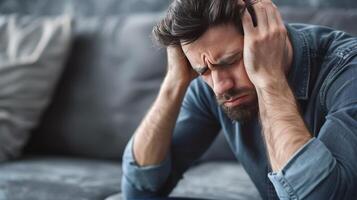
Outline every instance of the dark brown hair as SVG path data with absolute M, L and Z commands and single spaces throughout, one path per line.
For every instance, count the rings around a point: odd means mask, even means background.
M 233 23 L 237 28 L 237 30 L 243 34 L 243 30 L 241 22 L 241 16 L 245 6 L 241 4 L 238 4 L 238 0 L 174 0 L 169 7 L 165 17 L 153 28 L 153 33 L 154 39 L 162 45 L 166 46 L 173 45 L 178 45 L 182 43 L 186 44 L 194 42 L 196 40 L 208 30 L 208 28 L 213 26 L 228 23 Z

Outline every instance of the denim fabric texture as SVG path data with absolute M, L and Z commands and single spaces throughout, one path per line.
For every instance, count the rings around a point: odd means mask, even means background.
M 213 91 L 199 77 L 192 82 L 185 96 L 176 125 L 173 137 L 171 151 L 160 165 L 140 167 L 136 163 L 132 153 L 132 139 L 128 144 L 123 156 L 123 169 L 122 188 L 125 199 L 137 198 L 160 197 L 167 196 L 183 176 L 184 172 L 202 155 L 222 129 L 229 144 L 237 159 L 243 166 L 256 186 L 263 199 L 305 199 L 309 200 L 324 199 L 354 199 L 357 195 L 357 162 L 355 158 L 357 154 L 357 38 L 346 33 L 326 27 L 302 24 L 286 24 L 289 35 L 294 50 L 293 64 L 288 76 L 289 83 L 294 93 L 301 111 L 302 116 L 313 138 L 296 152 L 280 172 L 271 172 L 258 117 L 244 124 L 230 120 L 216 102 Z

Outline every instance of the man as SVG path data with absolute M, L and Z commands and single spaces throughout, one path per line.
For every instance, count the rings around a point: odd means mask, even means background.
M 159 42 L 167 47 L 168 58 L 168 70 L 156 100 L 129 143 L 124 154 L 122 187 L 125 198 L 165 197 L 170 193 L 189 166 L 203 154 L 222 128 L 234 152 L 255 184 L 263 199 L 354 199 L 357 195 L 357 163 L 355 159 L 357 152 L 357 40 L 345 33 L 324 27 L 305 25 L 284 25 L 278 10 L 271 0 L 254 1 L 247 4 L 237 0 L 175 0 L 171 5 L 166 16 L 154 29 L 154 35 Z M 245 7 L 250 8 L 256 12 L 249 12 Z

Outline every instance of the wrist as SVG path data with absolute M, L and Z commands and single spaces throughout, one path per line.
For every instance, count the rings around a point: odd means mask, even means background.
M 187 88 L 192 80 L 188 77 L 181 77 L 176 74 L 168 72 L 165 77 L 163 83 L 163 84 L 168 85 L 171 87 L 178 88 L 176 87 L 183 88 Z
M 290 90 L 290 87 L 288 82 L 285 76 L 284 77 L 273 79 L 266 80 L 262 80 L 258 83 L 254 84 L 256 89 L 258 93 L 267 92 L 271 93 L 280 94 L 285 92 L 288 90 Z
M 178 79 L 172 76 L 167 75 L 164 80 L 161 86 L 159 96 L 165 96 L 165 98 L 168 98 L 172 100 L 178 100 L 182 99 L 185 94 L 188 87 L 190 83 L 191 82 L 183 79 Z

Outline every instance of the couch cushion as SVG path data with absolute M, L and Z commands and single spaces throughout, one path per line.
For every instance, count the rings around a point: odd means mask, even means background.
M 173 197 L 187 197 L 200 199 L 231 200 L 260 200 L 261 198 L 256 188 L 246 173 L 241 165 L 234 162 L 224 161 L 226 162 L 213 162 L 201 164 L 194 167 L 184 174 L 184 178 L 183 178 L 169 196 Z M 121 194 L 116 194 L 107 198 L 106 200 L 121 200 L 122 198 Z
M 227 200 L 260 200 L 261 198 L 255 186 L 244 170 L 243 167 L 235 162 L 215 162 L 205 163 L 194 167 L 184 174 L 184 178 L 183 178 L 169 196 L 174 197 L 187 197 L 201 199 L 214 199 L 218 200 L 222 199 Z M 122 198 L 121 194 L 116 194 L 107 198 L 106 200 L 121 200 Z
M 23 200 L 70 200 L 74 199 L 93 200 L 99 199 L 118 200 L 122 199 L 120 188 L 121 174 L 121 167 L 120 162 L 58 157 L 30 157 L 22 160 L 9 162 L 0 164 L 0 199 Z M 211 199 L 233 199 L 237 200 L 242 199 L 256 200 L 261 199 L 257 190 L 241 165 L 234 162 L 211 162 L 198 165 L 190 169 L 179 183 L 170 196 L 206 198 Z
M 238 200 L 257 200 L 261 199 L 261 198 L 256 188 L 251 180 L 241 165 L 234 162 L 210 162 L 203 164 L 199 165 L 191 169 L 185 174 L 183 179 L 179 183 L 170 196 L 191 197 L 213 199 Z
M 102 200 L 116 193 L 120 192 L 121 166 L 119 162 L 78 159 L 73 158 L 37 157 L 18 161 L 14 161 L 0 164 L 0 199 L 23 200 L 67 200 L 80 199 L 84 200 L 88 199 L 95 200 L 95 199 Z
M 71 21 L 69 17 L 65 16 L 54 18 L 37 18 L 26 16 L 19 16 L 15 15 L 7 16 L 0 16 L 0 161 L 15 157 L 19 154 L 24 144 L 29 137 L 30 131 L 37 124 L 41 114 L 49 102 L 58 79 L 61 73 L 70 47 L 71 27 Z

